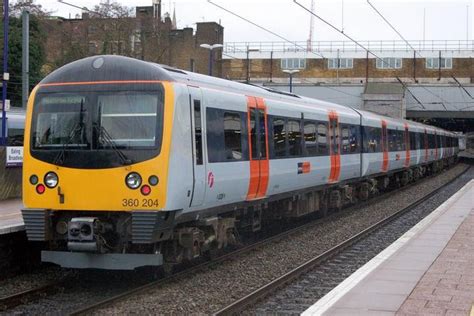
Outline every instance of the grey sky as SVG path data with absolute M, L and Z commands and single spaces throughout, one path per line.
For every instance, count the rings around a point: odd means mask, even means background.
M 472 39 L 473 29 L 472 25 L 473 5 L 473 0 L 448 0 L 444 1 L 428 0 L 397 0 L 371 0 L 372 4 L 391 22 L 406 39 L 419 40 L 423 39 L 423 11 L 426 10 L 426 40 L 461 40 Z M 296 41 L 304 41 L 308 38 L 310 15 L 290 0 L 214 0 L 212 1 L 259 24 L 271 30 L 288 39 Z M 398 40 L 399 38 L 372 9 L 365 0 L 316 0 L 316 13 L 341 28 L 343 24 L 346 33 L 356 39 L 363 40 Z M 225 42 L 242 41 L 280 41 L 282 40 L 265 32 L 212 5 L 206 0 L 163 0 L 163 10 L 167 12 L 176 8 L 178 27 L 193 27 L 195 22 L 208 21 L 220 21 L 225 28 Z M 53 0 L 34 0 L 56 15 L 67 17 L 71 14 L 72 18 L 81 11 Z M 316 19 L 314 33 L 314 40 L 341 40 L 343 37 Z M 152 4 L 152 0 L 116 0 L 121 4 L 132 7 Z M 101 0 L 68 0 L 72 3 L 91 8 Z M 297 0 L 302 4 L 309 8 L 312 0 Z

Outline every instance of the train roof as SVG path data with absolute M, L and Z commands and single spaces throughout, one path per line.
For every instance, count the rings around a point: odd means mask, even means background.
M 341 105 L 316 99 L 300 96 L 295 94 L 260 86 L 236 82 L 178 69 L 163 65 L 122 56 L 110 55 L 98 55 L 72 62 L 54 71 L 43 79 L 40 84 L 80 82 L 103 81 L 115 81 L 119 80 L 128 81 L 163 81 L 178 82 L 213 89 L 217 89 L 232 92 L 238 92 L 243 94 L 290 102 L 306 107 L 314 107 L 321 106 L 348 114 L 361 115 L 369 119 L 384 119 L 396 123 L 406 123 L 420 127 L 433 129 L 449 133 L 449 132 L 435 127 L 411 121 L 386 117 L 372 112 L 364 111 Z

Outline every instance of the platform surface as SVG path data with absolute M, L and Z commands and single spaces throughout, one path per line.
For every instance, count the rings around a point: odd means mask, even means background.
M 24 225 L 23 220 L 21 215 L 21 211 L 23 204 L 21 199 L 10 199 L 8 200 L 0 201 L 0 235 L 7 234 L 15 232 L 24 230 Z
M 433 212 L 396 241 L 304 312 L 304 315 L 469 315 L 474 301 L 474 179 L 470 182 Z

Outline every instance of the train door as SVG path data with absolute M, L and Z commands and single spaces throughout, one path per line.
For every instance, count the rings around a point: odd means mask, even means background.
M 191 125 L 193 161 L 193 189 L 191 195 L 190 207 L 202 205 L 205 197 L 206 183 L 206 166 L 204 162 L 204 152 L 203 135 L 205 135 L 203 128 L 204 126 L 203 121 L 204 119 L 202 103 L 202 94 L 200 88 L 188 87 L 189 89 Z
M 382 120 L 382 132 L 381 139 L 382 137 L 381 144 L 381 148 L 383 157 L 382 164 L 382 172 L 386 172 L 388 171 L 389 163 L 389 152 L 388 141 L 387 122 L 384 120 Z
M 259 199 L 265 197 L 266 195 L 269 179 L 269 164 L 268 141 L 268 132 L 267 113 L 265 104 L 263 98 L 247 97 L 248 115 L 248 134 L 250 169 L 250 178 L 247 196 L 247 200 Z
M 340 171 L 340 133 L 339 128 L 338 115 L 336 111 L 330 111 L 328 116 L 329 118 L 329 125 L 330 147 L 329 145 L 330 153 L 330 162 L 331 166 L 330 170 L 329 181 L 331 183 L 339 181 Z
M 404 135 L 405 149 L 406 156 L 405 157 L 405 166 L 407 169 L 410 165 L 410 158 L 411 160 L 410 153 L 410 141 L 409 126 L 406 122 L 404 125 L 405 129 Z

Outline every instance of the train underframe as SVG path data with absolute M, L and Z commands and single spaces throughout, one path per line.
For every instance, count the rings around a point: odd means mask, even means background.
M 145 265 L 159 266 L 163 265 L 170 266 L 195 259 L 206 254 L 212 254 L 229 246 L 239 244 L 241 234 L 259 232 L 266 223 L 299 218 L 312 215 L 325 216 L 331 212 L 367 199 L 389 189 L 402 187 L 427 175 L 436 173 L 455 163 L 457 158 L 453 157 L 442 160 L 390 173 L 367 178 L 357 182 L 348 182 L 296 192 L 279 199 L 267 199 L 216 213 L 212 212 L 207 216 L 203 214 L 197 219 L 180 222 L 175 218 L 175 212 L 83 212 L 51 211 L 39 213 L 24 214 L 29 239 L 34 240 L 35 232 L 28 228 L 28 222 L 38 223 L 38 216 L 43 216 L 44 226 L 42 233 L 50 251 L 44 252 L 43 261 L 53 262 L 66 267 L 117 269 L 132 269 Z

